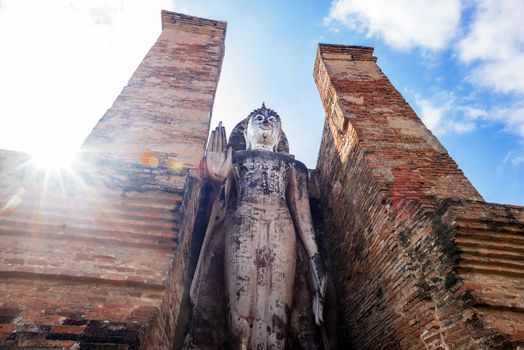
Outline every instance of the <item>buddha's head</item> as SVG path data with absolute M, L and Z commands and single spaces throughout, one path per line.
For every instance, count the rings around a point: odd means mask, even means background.
M 279 115 L 271 109 L 266 108 L 265 104 L 263 103 L 261 108 L 254 110 L 249 116 L 247 126 L 245 130 L 244 135 L 246 142 L 246 150 L 261 150 L 276 151 L 278 145 L 280 140 L 281 130 L 281 121 Z

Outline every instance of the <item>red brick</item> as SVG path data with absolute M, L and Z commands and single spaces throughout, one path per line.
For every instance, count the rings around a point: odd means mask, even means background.
M 37 348 L 71 348 L 77 342 L 69 340 L 58 340 L 38 339 L 33 339 L 29 340 L 20 340 L 17 345 L 22 348 L 26 347 Z
M 76 334 L 80 334 L 86 329 L 86 325 L 74 326 L 76 325 L 56 325 L 51 328 L 51 332 L 54 333 L 59 333 Z

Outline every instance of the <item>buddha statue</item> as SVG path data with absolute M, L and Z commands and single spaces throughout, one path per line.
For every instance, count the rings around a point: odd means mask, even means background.
M 315 348 L 312 340 L 304 340 L 314 331 L 298 329 L 308 322 L 319 327 L 323 322 L 323 309 L 327 280 L 315 238 L 309 204 L 307 168 L 288 154 L 287 140 L 282 129 L 279 114 L 263 105 L 236 126 L 227 144 L 225 128 L 221 124 L 211 133 L 205 157 L 205 165 L 207 176 L 217 189 L 218 195 L 214 205 L 190 291 L 191 300 L 195 306 L 192 327 L 197 328 L 186 342 L 186 348 L 217 348 L 217 339 L 222 338 L 227 349 L 285 349 L 300 346 L 291 344 L 290 333 L 294 332 L 296 341 L 309 342 L 311 346 L 302 345 L 301 348 Z M 225 317 L 225 321 L 219 321 L 221 311 L 211 310 L 221 306 Z M 225 329 L 222 336 L 218 334 L 220 326 Z M 218 297 L 223 300 L 210 302 Z

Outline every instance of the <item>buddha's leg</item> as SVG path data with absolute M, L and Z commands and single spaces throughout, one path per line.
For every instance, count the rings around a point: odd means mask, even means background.
M 247 216 L 234 216 L 226 220 L 225 259 L 225 274 L 226 294 L 228 309 L 228 324 L 230 335 L 229 335 L 233 348 L 242 349 L 242 343 L 248 350 L 252 348 L 250 344 L 252 339 L 251 335 L 256 314 L 255 306 L 256 286 L 256 267 L 253 262 L 256 249 L 256 237 L 259 226 L 256 220 Z
M 275 221 L 263 220 L 257 220 L 250 217 L 236 217 L 228 219 L 225 252 L 226 295 L 228 299 L 229 328 L 231 335 L 235 339 L 237 348 L 241 348 L 240 344 L 244 343 L 248 349 L 283 349 L 286 341 L 290 313 L 293 301 L 293 292 L 295 277 L 296 251 L 296 241 L 293 223 L 289 217 L 280 218 L 274 217 Z
M 296 237 L 293 223 L 290 217 L 284 218 L 272 222 L 269 228 L 269 234 L 268 245 L 273 258 L 269 266 L 270 270 L 268 274 L 266 310 L 265 321 L 267 332 L 267 349 L 284 349 L 288 333 L 290 315 L 293 302 L 296 262 Z

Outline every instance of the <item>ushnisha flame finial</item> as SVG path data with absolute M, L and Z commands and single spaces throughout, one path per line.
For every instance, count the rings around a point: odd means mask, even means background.
M 280 119 L 280 117 L 277 112 L 271 109 L 266 107 L 265 102 L 263 102 L 261 107 L 252 111 L 248 116 L 249 118 L 254 116 L 258 114 L 261 114 L 266 117 L 273 116 L 278 117 L 276 118 Z

